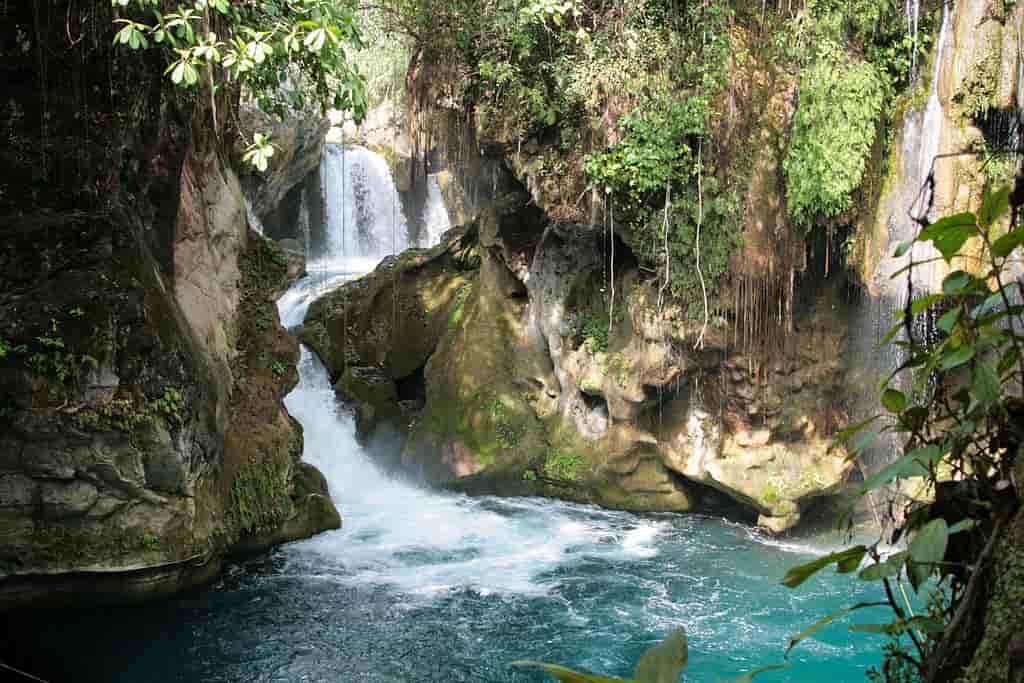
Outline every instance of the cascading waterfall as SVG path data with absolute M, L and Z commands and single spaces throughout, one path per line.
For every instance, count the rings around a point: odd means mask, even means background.
M 920 9 L 920 0 L 905 0 L 905 14 L 907 18 L 907 23 L 908 33 L 911 39 L 911 79 L 915 78 L 917 73 L 917 63 L 918 41 Z
M 262 236 L 264 233 L 264 227 L 262 222 L 256 213 L 249 199 L 247 197 L 243 199 L 244 203 L 246 214 L 250 228 Z
M 321 161 L 321 172 L 324 200 L 326 236 L 321 253 L 310 253 L 310 261 L 336 263 L 345 259 L 378 257 L 397 253 L 411 246 L 408 228 L 402 209 L 401 200 L 385 158 L 365 148 L 357 146 L 325 145 Z
M 451 223 L 448 211 L 445 205 L 439 181 L 437 174 L 429 174 L 427 178 L 427 193 L 423 213 L 423 243 L 419 246 L 432 246 L 439 243 L 443 234 L 451 228 Z
M 848 365 L 854 403 L 851 407 L 854 421 L 877 413 L 879 383 L 890 375 L 905 359 L 904 351 L 890 344 L 880 345 L 886 334 L 902 319 L 909 300 L 929 293 L 939 285 L 943 265 L 935 258 L 940 256 L 931 243 L 916 243 L 901 257 L 894 256 L 897 246 L 915 238 L 920 226 L 915 219 L 936 220 L 935 191 L 943 166 L 939 158 L 946 117 L 938 91 L 950 30 L 950 8 L 944 3 L 942 21 L 937 42 L 929 94 L 923 111 L 910 110 L 906 113 L 901 134 L 900 181 L 880 203 L 880 217 L 888 211 L 887 225 L 888 233 L 881 260 L 873 276 L 872 291 L 865 294 L 861 312 L 853 322 L 850 338 L 852 347 Z M 865 474 L 870 474 L 891 462 L 902 453 L 902 440 L 888 432 L 866 448 L 858 462 Z M 930 321 L 919 316 L 913 320 L 912 332 L 917 343 L 925 341 L 935 332 Z M 913 391 L 904 377 L 896 379 L 896 387 L 906 392 Z M 892 502 L 896 492 L 890 491 L 885 500 L 875 501 L 880 507 Z M 904 270 L 912 263 L 916 264 L 908 271 Z

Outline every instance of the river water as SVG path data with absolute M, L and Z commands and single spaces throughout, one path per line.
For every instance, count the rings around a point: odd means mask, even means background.
M 40 613 L 27 617 L 10 636 L 26 662 L 50 681 L 152 683 L 178 681 L 353 682 L 525 682 L 546 680 L 540 673 L 512 669 L 510 662 L 524 657 L 554 661 L 611 675 L 628 676 L 639 654 L 673 629 L 685 625 L 690 641 L 690 665 L 684 681 L 711 683 L 781 660 L 788 637 L 830 611 L 874 596 L 853 577 L 824 573 L 793 592 L 778 584 L 786 569 L 839 542 L 830 536 L 778 542 L 749 527 L 706 515 L 640 515 L 536 498 L 469 497 L 429 491 L 384 475 L 356 441 L 352 415 L 336 401 L 324 367 L 303 347 L 299 383 L 285 403 L 306 430 L 304 458 L 324 471 L 345 522 L 342 528 L 229 567 L 215 584 L 154 605 Z M 806 682 L 863 680 L 865 670 L 879 661 L 881 641 L 837 626 L 797 648 L 789 670 L 765 675 L 757 680 Z M 284 323 L 295 324 L 316 295 L 352 276 L 350 272 L 323 270 L 297 283 L 279 303 Z

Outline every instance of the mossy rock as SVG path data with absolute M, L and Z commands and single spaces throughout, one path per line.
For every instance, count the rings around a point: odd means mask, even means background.
M 341 377 L 335 385 L 335 391 L 346 398 L 369 405 L 379 414 L 397 414 L 399 410 L 397 405 L 398 395 L 394 381 L 377 368 L 349 366 L 344 372 Z

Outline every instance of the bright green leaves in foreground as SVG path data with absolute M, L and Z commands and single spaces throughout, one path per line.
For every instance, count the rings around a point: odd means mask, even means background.
M 795 588 L 819 571 L 834 564 L 839 571 L 859 570 L 859 580 L 882 583 L 894 620 L 886 624 L 855 624 L 850 628 L 898 639 L 887 647 L 887 666 L 908 666 L 920 673 L 929 657 L 942 656 L 937 647 L 952 619 L 966 606 L 965 587 L 984 559 L 981 549 L 998 527 L 999 507 L 992 503 L 1014 484 L 1011 469 L 1021 445 L 1020 426 L 1014 412 L 1024 374 L 1024 336 L 1020 329 L 1023 312 L 1016 283 L 1004 284 L 1004 269 L 1011 252 L 1024 242 L 1022 228 L 1004 219 L 1009 207 L 1009 192 L 1005 189 L 985 195 L 978 213 L 959 213 L 923 227 L 915 239 L 899 246 L 896 256 L 910 254 L 916 243 L 930 242 L 948 265 L 964 263 L 965 270 L 954 270 L 945 277 L 940 290 L 910 302 L 904 318 L 882 341 L 901 349 L 902 363 L 882 387 L 881 402 L 888 414 L 880 431 L 895 433 L 904 444 L 904 455 L 865 479 L 859 494 L 888 490 L 890 495 L 902 480 L 918 479 L 925 491 L 947 486 L 943 505 L 905 499 L 897 535 L 907 541 L 905 549 L 885 554 L 879 543 L 841 550 L 790 570 L 782 583 Z M 791 639 L 790 649 L 812 634 L 868 604 L 858 604 L 825 617 Z M 904 580 L 920 595 L 927 594 L 928 614 L 915 615 L 903 587 Z M 883 416 L 877 416 L 844 430 L 837 439 L 851 444 L 856 435 Z M 933 324 L 933 334 L 923 335 L 915 329 L 914 318 L 927 315 Z M 970 540 L 950 545 L 955 534 L 970 534 Z M 970 258 L 964 257 L 964 247 L 973 239 Z M 866 442 L 850 449 L 855 457 Z M 904 277 L 913 263 L 893 277 Z M 964 548 L 975 548 L 974 555 L 964 555 Z M 910 646 L 897 640 L 905 635 Z M 865 557 L 873 560 L 860 569 Z
M 250 164 L 261 172 L 265 171 L 268 167 L 269 159 L 273 156 L 275 149 L 270 141 L 269 137 L 261 133 L 255 133 L 253 143 L 248 146 L 243 156 L 243 161 Z
M 311 103 L 352 111 L 358 121 L 365 115 L 367 105 L 365 81 L 346 52 L 363 46 L 356 23 L 354 3 L 343 0 L 263 0 L 257 3 L 234 0 L 191 0 L 164 14 L 160 0 L 111 0 L 112 5 L 128 15 L 117 18 L 114 44 L 132 50 L 161 49 L 169 62 L 164 73 L 177 88 L 190 89 L 203 85 L 214 91 L 227 84 L 245 87 L 264 110 L 281 113 L 289 107 L 301 109 Z M 273 148 L 258 141 L 245 153 L 245 161 L 264 171 Z
M 688 646 L 684 628 L 680 627 L 660 643 L 646 652 L 639 661 L 634 671 L 634 678 L 628 679 L 612 678 L 579 672 L 559 665 L 525 660 L 513 662 L 513 666 L 543 669 L 563 683 L 677 683 L 688 662 Z

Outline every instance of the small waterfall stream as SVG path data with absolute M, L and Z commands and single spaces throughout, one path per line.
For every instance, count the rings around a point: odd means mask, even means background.
M 427 192 L 422 221 L 427 242 L 424 246 L 429 246 L 439 243 L 443 234 L 452 227 L 448 211 L 445 205 L 437 174 L 429 174 L 427 178 Z
M 326 242 L 321 252 L 310 254 L 312 263 L 334 263 L 346 258 L 359 257 L 375 257 L 399 252 L 411 246 L 402 204 L 389 167 L 385 158 L 360 146 L 325 145 L 321 163 L 321 174 L 324 196 L 326 229 Z
M 855 421 L 877 413 L 879 384 L 904 361 L 904 352 L 890 344 L 881 347 L 881 342 L 890 329 L 901 320 L 909 299 L 926 295 L 939 286 L 943 272 L 943 263 L 933 260 L 940 255 L 930 243 L 917 243 L 900 258 L 893 255 L 900 244 L 913 239 L 920 227 L 915 218 L 936 219 L 935 194 L 936 181 L 945 168 L 937 156 L 942 153 L 943 126 L 946 120 L 938 90 L 950 35 L 951 9 L 943 3 L 942 21 L 935 49 L 928 96 L 923 111 L 907 110 L 900 135 L 900 180 L 880 202 L 879 216 L 886 216 L 887 237 L 878 265 L 874 272 L 870 291 L 864 294 L 860 310 L 851 327 L 848 365 L 854 400 L 851 407 Z M 872 473 L 891 462 L 902 452 L 902 441 L 893 434 L 885 434 L 865 449 L 859 463 L 866 475 Z M 914 322 L 914 335 L 919 342 L 933 333 L 931 322 L 919 316 Z M 896 387 L 906 392 L 911 390 L 903 377 L 896 379 Z M 908 1 L 908 12 L 919 13 L 919 8 Z M 896 276 L 913 262 L 915 267 Z

